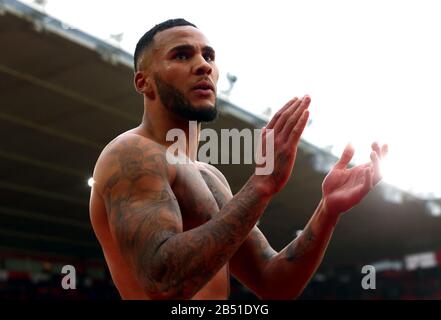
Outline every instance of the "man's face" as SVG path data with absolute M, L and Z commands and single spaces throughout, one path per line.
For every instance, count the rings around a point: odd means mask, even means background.
M 218 70 L 214 62 L 215 56 L 214 50 L 210 47 L 206 38 L 199 30 L 190 26 L 184 26 L 165 30 L 157 34 L 153 45 L 151 71 L 153 75 L 158 95 L 163 105 L 181 117 L 189 120 L 204 121 L 211 121 L 217 116 L 216 101 L 216 86 L 218 79 Z

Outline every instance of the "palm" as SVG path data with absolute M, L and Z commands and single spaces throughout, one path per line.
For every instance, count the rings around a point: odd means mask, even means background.
M 371 162 L 351 168 L 346 168 L 354 154 L 354 150 L 349 144 L 345 149 L 341 158 L 325 178 L 322 185 L 323 196 L 326 201 L 327 208 L 330 212 L 338 214 L 347 211 L 360 202 L 381 179 L 380 168 L 380 159 L 387 154 L 387 144 L 380 149 L 377 143 L 372 144 Z
M 333 205 L 330 209 L 334 212 L 345 212 L 361 201 L 361 200 L 371 188 L 371 184 L 367 175 L 371 175 L 371 171 L 365 166 L 358 166 L 350 169 L 344 168 L 343 169 L 335 168 L 327 175 L 322 185 L 323 195 L 327 200 L 328 205 Z

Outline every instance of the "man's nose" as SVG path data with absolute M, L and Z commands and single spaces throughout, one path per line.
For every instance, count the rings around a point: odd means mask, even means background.
M 196 63 L 194 69 L 195 74 L 200 75 L 210 75 L 212 72 L 212 67 L 209 62 L 207 62 L 203 56 L 198 56 L 197 60 L 196 58 Z

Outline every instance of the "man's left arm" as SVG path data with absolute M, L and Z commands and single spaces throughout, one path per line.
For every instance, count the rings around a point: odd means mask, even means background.
M 371 162 L 351 168 L 346 168 L 355 152 L 351 146 L 347 146 L 341 158 L 326 177 L 322 186 L 323 197 L 313 215 L 300 235 L 282 250 L 278 253 L 271 248 L 264 236 L 257 227 L 252 230 L 248 237 L 230 261 L 230 270 L 237 279 L 262 299 L 292 299 L 298 297 L 304 289 L 321 262 L 330 239 L 341 214 L 359 203 L 364 197 L 381 179 L 379 164 L 380 158 L 387 154 L 387 146 L 380 147 L 375 142 L 372 146 Z
M 278 253 L 272 249 L 262 232 L 256 226 L 250 233 L 248 237 L 230 261 L 230 269 L 232 274 L 242 283 L 262 299 L 293 299 L 299 296 L 320 264 L 338 218 L 328 217 L 321 200 L 315 212 L 300 235 Z

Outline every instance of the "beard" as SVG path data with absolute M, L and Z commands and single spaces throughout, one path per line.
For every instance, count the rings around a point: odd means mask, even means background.
M 165 107 L 172 112 L 181 117 L 190 121 L 205 122 L 211 122 L 217 118 L 217 106 L 216 99 L 214 106 L 207 106 L 197 107 L 193 106 L 187 98 L 177 89 L 171 85 L 162 80 L 156 73 L 154 77 L 160 100 Z

